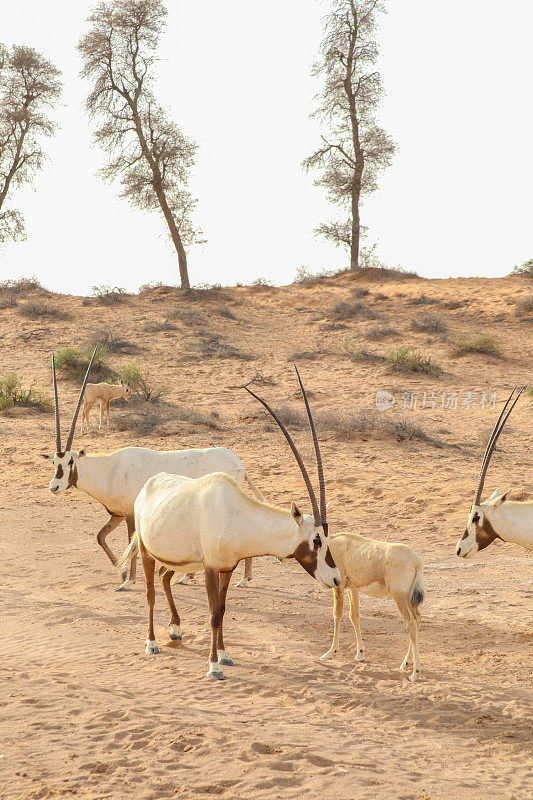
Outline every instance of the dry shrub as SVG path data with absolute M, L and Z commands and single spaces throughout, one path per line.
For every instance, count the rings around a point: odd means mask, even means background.
M 294 351 L 287 356 L 287 360 L 290 362 L 296 362 L 302 360 L 315 360 L 319 357 L 328 354 L 328 350 L 324 348 L 323 343 L 317 338 L 314 349 L 304 350 L 298 350 Z
M 363 435 L 384 434 L 393 438 L 400 442 L 408 440 L 416 440 L 441 448 L 442 442 L 427 432 L 423 426 L 418 425 L 406 418 L 387 414 L 383 415 L 373 411 L 362 409 L 357 411 L 331 412 L 318 415 L 316 421 L 317 429 L 331 431 L 338 440 L 348 441 Z
M 533 293 L 522 298 L 516 300 L 515 312 L 517 316 L 522 317 L 533 317 Z
M 330 322 L 320 326 L 320 330 L 325 331 L 334 331 L 343 330 L 349 327 L 345 323 L 341 322 Z
M 349 301 L 340 301 L 330 308 L 329 315 L 334 321 L 344 321 L 349 319 L 358 318 L 377 319 L 379 315 L 363 303 L 356 300 Z
M 416 272 L 402 269 L 401 267 L 393 268 L 382 266 L 370 266 L 366 267 L 361 267 L 351 274 L 356 279 L 360 279 L 373 282 L 396 281 L 419 279 L 420 277 Z
M 18 295 L 19 296 L 37 292 L 49 294 L 49 291 L 44 287 L 42 285 L 35 275 L 28 278 L 8 279 L 0 282 L 0 294 Z
M 397 335 L 398 331 L 388 324 L 375 324 L 368 327 L 362 332 L 365 339 L 372 341 L 378 341 L 391 336 Z
M 361 348 L 357 348 L 352 345 L 345 343 L 341 352 L 342 355 L 355 363 L 384 363 L 386 359 L 383 355 Z
M 144 324 L 142 329 L 146 332 L 151 333 L 156 333 L 160 332 L 173 331 L 177 330 L 176 326 L 167 318 L 161 321 L 149 321 Z
M 29 300 L 18 307 L 18 313 L 23 316 L 29 319 L 45 319 L 66 320 L 71 318 L 71 315 L 56 306 L 53 306 L 45 302 L 34 300 Z
M 142 400 L 130 403 L 130 407 L 115 416 L 114 425 L 119 431 L 128 431 L 140 435 L 147 435 L 156 431 L 165 436 L 165 426 L 177 422 L 184 422 L 189 424 L 193 427 L 201 426 L 210 430 L 223 430 L 219 417 L 216 412 L 204 412 L 198 409 L 172 404 L 159 399 L 152 398 L 150 401 Z
M 15 295 L 7 293 L 3 295 L 0 294 L 0 310 L 3 310 L 16 307 L 18 305 L 18 301 Z
M 443 308 L 449 310 L 456 310 L 465 307 L 470 302 L 467 300 L 452 300 L 450 301 L 442 301 L 440 305 Z
M 222 335 L 216 334 L 208 337 L 202 337 L 196 345 L 199 352 L 204 358 L 223 358 L 245 360 L 253 360 L 255 356 L 240 350 L 239 348 L 223 340 Z
M 106 353 L 129 354 L 137 353 L 139 349 L 137 345 L 129 341 L 122 338 L 120 334 L 116 333 L 108 328 L 103 327 L 96 330 L 92 333 L 87 341 L 87 347 L 92 350 L 95 346 L 99 346 L 104 349 Z
M 533 279 L 533 258 L 523 263 L 521 266 L 515 265 L 512 271 L 512 274 L 528 277 Z
M 92 286 L 93 295 L 92 300 L 99 304 L 108 306 L 124 302 L 131 296 L 121 287 L 111 287 L 107 285 Z
M 410 373 L 421 373 L 433 375 L 438 375 L 443 371 L 438 362 L 432 361 L 431 356 L 422 354 L 419 350 L 413 347 L 402 346 L 390 351 L 386 360 L 391 370 L 399 372 Z
M 439 300 L 423 294 L 422 295 L 414 297 L 409 298 L 407 302 L 408 305 L 415 306 L 423 305 L 438 304 Z
M 459 356 L 470 353 L 480 353 L 495 356 L 499 356 L 500 352 L 497 340 L 493 336 L 486 334 L 461 334 L 456 336 L 453 342 L 453 349 L 452 351 L 455 356 Z
M 412 319 L 410 325 L 411 330 L 418 332 L 422 332 L 443 334 L 447 334 L 447 326 L 445 320 L 440 316 L 430 312 L 426 312 Z
M 222 307 L 217 308 L 217 312 L 221 317 L 232 320 L 237 320 L 238 318 L 229 307 L 225 306 L 220 306 Z

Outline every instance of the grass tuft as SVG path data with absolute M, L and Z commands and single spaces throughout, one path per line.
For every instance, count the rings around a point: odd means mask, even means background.
M 35 300 L 30 300 L 18 307 L 18 313 L 23 316 L 29 319 L 45 319 L 66 320 L 71 318 L 70 314 L 55 306 Z
M 498 356 L 500 355 L 500 350 L 495 337 L 487 334 L 461 334 L 456 336 L 453 342 L 453 348 L 452 352 L 456 357 L 470 353 L 477 353 Z
M 442 369 L 438 362 L 432 361 L 431 357 L 423 354 L 417 349 L 413 347 L 402 346 L 390 351 L 386 360 L 390 368 L 394 371 L 406 373 L 421 373 L 433 375 L 438 375 L 442 373 Z
M 447 334 L 447 325 L 443 318 L 431 312 L 421 313 L 418 317 L 412 318 L 410 326 L 411 330 L 418 332 L 434 333 L 439 334 Z
M 23 388 L 16 373 L 12 373 L 5 379 L 0 381 L 0 411 L 4 411 L 16 406 L 21 407 L 30 408 L 40 412 L 47 412 L 51 411 L 53 407 L 51 399 L 47 397 L 42 393 L 36 391 L 32 388 L 26 389 Z
M 83 379 L 91 359 L 94 348 L 89 350 L 82 350 L 72 347 L 60 348 L 56 351 L 55 358 L 56 369 L 58 373 L 73 379 L 79 380 Z M 109 376 L 110 372 L 104 364 L 107 353 L 105 347 L 99 346 L 96 352 L 90 374 L 88 379 L 93 380 L 97 377 Z

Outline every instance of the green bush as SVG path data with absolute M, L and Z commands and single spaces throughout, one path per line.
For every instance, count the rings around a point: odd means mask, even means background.
M 434 375 L 439 375 L 442 371 L 441 366 L 436 362 L 432 361 L 431 357 L 423 354 L 417 349 L 413 347 L 402 346 L 390 351 L 386 359 L 389 366 L 392 370 L 402 372 L 417 372 Z
M 133 364 L 129 364 L 119 368 L 119 374 L 124 383 L 128 384 L 131 391 L 145 401 L 156 402 L 169 388 L 164 385 L 157 386 L 151 382 L 149 376 L 141 373 L 137 365 Z
M 16 373 L 12 373 L 4 380 L 0 380 L 0 411 L 17 406 L 31 408 L 44 412 L 49 412 L 52 408 L 51 400 L 41 393 L 36 391 L 32 388 L 26 389 L 23 388 Z
M 92 356 L 93 350 L 80 350 L 73 347 L 67 347 L 58 349 L 55 355 L 55 363 L 57 372 L 76 379 L 83 379 Z M 95 355 L 91 371 L 97 374 L 102 372 L 107 351 L 105 347 L 99 346 Z
M 523 263 L 521 266 L 515 265 L 512 271 L 512 274 L 522 275 L 528 277 L 533 278 L 533 258 Z

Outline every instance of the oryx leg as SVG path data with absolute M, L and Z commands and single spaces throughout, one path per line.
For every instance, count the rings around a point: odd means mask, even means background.
M 245 558 L 245 566 L 243 578 L 235 584 L 235 587 L 242 588 L 246 587 L 248 582 L 252 580 L 252 558 Z
M 223 621 L 224 617 L 226 596 L 233 570 L 226 573 L 220 573 L 219 578 L 219 597 L 220 619 L 217 638 L 217 651 L 219 664 L 223 665 L 234 666 L 234 662 L 225 650 L 223 638 Z
M 98 533 L 96 538 L 98 543 L 102 548 L 114 566 L 116 565 L 117 559 L 106 543 L 106 536 L 112 531 L 125 519 L 121 516 L 111 515 L 109 520 Z M 123 570 L 125 576 L 126 566 Z
M 355 661 L 364 661 L 365 659 L 364 653 L 365 649 L 362 640 L 360 627 L 359 608 L 359 591 L 356 589 L 348 589 L 350 605 L 349 612 L 350 619 L 354 628 L 356 637 L 356 652 Z
M 217 646 L 218 630 L 221 618 L 220 609 L 219 586 L 219 571 L 209 567 L 205 571 L 205 581 L 208 598 L 210 612 L 211 632 L 211 646 L 209 660 L 209 668 L 206 676 L 215 679 L 224 680 L 223 672 L 218 661 L 218 651 Z
M 175 582 L 178 584 L 182 585 L 186 585 L 190 582 L 189 581 L 193 579 L 195 575 L 195 573 L 188 572 Z
M 149 612 L 149 617 L 148 636 L 145 651 L 148 654 L 156 654 L 160 652 L 155 637 L 153 620 L 153 616 L 155 601 L 155 588 L 154 584 L 155 566 L 155 561 L 147 551 L 139 536 L 139 546 L 141 553 L 141 557 L 146 579 L 146 593 Z
M 129 579 L 133 585 L 136 581 L 137 558 L 137 554 L 135 554 L 131 560 L 130 565 L 130 572 Z M 133 516 L 131 517 L 126 517 L 126 520 L 128 532 L 128 544 L 130 543 L 134 533 L 135 533 L 135 520 Z
M 102 427 L 103 417 L 104 401 L 101 400 L 100 403 L 100 408 L 99 425 L 99 429 L 103 428 Z
M 409 649 L 400 669 L 408 671 L 411 665 L 411 658 L 413 669 L 409 677 L 410 682 L 416 681 L 420 675 L 420 660 L 418 644 L 418 635 L 420 624 L 421 615 L 417 608 L 412 606 L 407 597 L 402 595 L 394 597 L 397 607 L 404 620 L 410 639 Z
M 91 401 L 85 401 L 82 410 L 82 434 L 86 428 L 87 432 L 90 430 L 89 419 L 90 412 L 94 404 L 95 400 Z
M 106 404 L 106 411 L 107 423 L 107 427 L 111 426 L 110 425 L 110 401 L 107 401 Z
M 333 590 L 334 600 L 333 614 L 334 620 L 334 632 L 332 645 L 329 650 L 320 657 L 323 659 L 328 659 L 333 657 L 338 650 L 340 629 L 342 618 L 344 598 L 344 587 L 337 587 Z
M 169 635 L 172 640 L 182 640 L 182 635 L 180 625 L 180 619 L 174 600 L 171 589 L 171 580 L 174 574 L 174 571 L 161 566 L 159 570 L 159 575 L 171 614 L 171 617 L 169 625 Z

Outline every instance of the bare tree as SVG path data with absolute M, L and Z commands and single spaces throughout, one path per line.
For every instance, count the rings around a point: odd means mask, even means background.
M 321 120 L 324 126 L 323 144 L 303 164 L 305 170 L 317 168 L 323 173 L 314 183 L 326 187 L 330 201 L 348 211 L 348 220 L 321 225 L 314 231 L 340 246 L 346 247 L 350 253 L 350 268 L 354 270 L 358 268 L 361 227 L 359 210 L 361 196 L 377 189 L 377 173 L 390 164 L 395 148 L 392 138 L 375 122 L 375 112 L 382 94 L 381 76 L 374 68 L 378 55 L 378 48 L 374 38 L 378 13 L 385 13 L 385 0 L 331 0 L 331 10 L 325 18 L 325 29 L 320 58 L 313 67 L 313 75 L 324 77 L 324 86 L 317 98 L 317 107 L 312 116 Z
M 198 240 L 199 231 L 192 224 L 191 213 L 196 203 L 187 188 L 196 148 L 158 103 L 153 92 L 156 51 L 167 13 L 162 0 L 110 0 L 98 4 L 89 18 L 91 28 L 78 45 L 83 61 L 82 76 L 91 80 L 92 88 L 86 102 L 88 113 L 99 122 L 95 134 L 96 142 L 109 154 L 109 162 L 100 172 L 105 180 L 121 179 L 122 196 L 141 209 L 161 210 L 178 256 L 181 287 L 190 288 L 188 273 L 186 248 Z
M 10 240 L 16 241 L 25 238 L 24 219 L 19 209 L 6 207 L 6 200 L 15 188 L 32 180 L 36 172 L 42 167 L 45 156 L 40 144 L 41 139 L 52 135 L 56 126 L 49 118 L 48 112 L 55 104 L 61 92 L 60 73 L 53 64 L 32 48 L 25 46 L 15 46 L 10 50 L 0 43 L 0 244 Z

